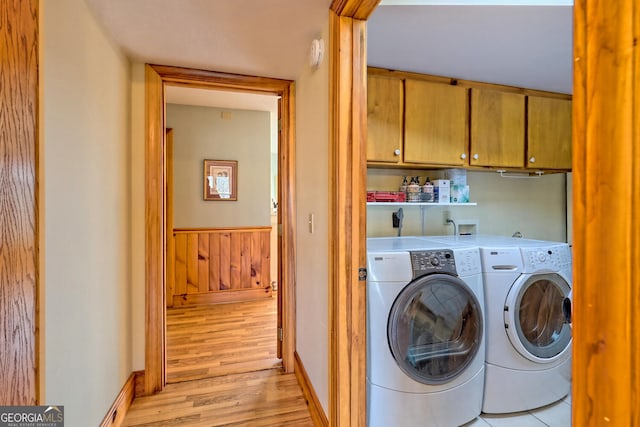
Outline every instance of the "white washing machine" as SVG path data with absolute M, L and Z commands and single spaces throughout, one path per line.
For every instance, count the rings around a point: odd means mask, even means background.
M 367 238 L 368 266 L 367 295 L 367 403 L 368 427 L 410 427 L 414 426 L 455 427 L 472 420 L 481 413 L 484 381 L 484 338 L 483 291 L 479 252 L 477 248 L 459 245 L 454 248 L 412 237 Z
M 547 405 L 563 398 L 570 392 L 571 374 L 571 310 L 572 264 L 570 247 L 565 243 L 492 236 L 434 238 L 439 241 L 475 243 L 480 247 L 485 291 L 485 306 L 487 334 L 485 391 L 482 410 L 487 413 L 507 413 L 527 410 Z

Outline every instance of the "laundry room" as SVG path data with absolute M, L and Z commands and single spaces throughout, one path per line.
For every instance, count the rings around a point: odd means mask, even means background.
M 466 2 L 384 0 L 369 19 L 367 87 L 367 406 L 369 427 L 388 425 L 457 427 L 542 426 L 569 427 L 571 423 L 572 292 L 571 213 L 572 181 L 572 2 Z

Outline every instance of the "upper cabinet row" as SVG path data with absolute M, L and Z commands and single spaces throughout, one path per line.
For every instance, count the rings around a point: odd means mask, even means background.
M 565 95 L 520 93 L 513 88 L 502 90 L 499 86 L 478 84 L 478 86 L 452 84 L 441 78 L 442 82 L 373 74 L 368 75 L 368 127 L 367 160 L 369 165 L 414 167 L 433 166 L 478 167 L 547 170 L 571 170 L 571 100 Z

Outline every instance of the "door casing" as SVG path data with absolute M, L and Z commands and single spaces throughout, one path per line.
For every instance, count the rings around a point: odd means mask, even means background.
M 167 177 L 165 135 L 165 86 L 169 85 L 273 95 L 280 97 L 279 107 L 280 127 L 278 148 L 279 162 L 278 187 L 279 201 L 278 222 L 281 226 L 278 255 L 281 273 L 278 296 L 280 309 L 278 327 L 282 329 L 282 367 L 285 372 L 294 372 L 295 331 L 295 173 L 294 81 L 232 74 L 157 65 L 146 65 L 145 74 L 146 95 L 145 180 L 146 301 L 145 308 L 145 364 L 144 387 L 146 395 L 162 390 L 166 381 L 165 365 L 166 333 L 165 319 L 166 303 L 165 282 L 167 261 L 165 248 L 167 243 L 165 194 Z

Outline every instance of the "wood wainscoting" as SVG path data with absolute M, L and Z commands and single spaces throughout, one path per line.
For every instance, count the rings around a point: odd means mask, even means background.
M 173 229 L 173 245 L 168 246 L 173 253 L 168 253 L 168 261 L 173 264 L 169 270 L 174 272 L 173 277 L 168 277 L 167 286 L 167 307 L 227 302 L 244 301 L 272 296 L 270 272 L 270 239 L 271 227 L 265 227 Z

